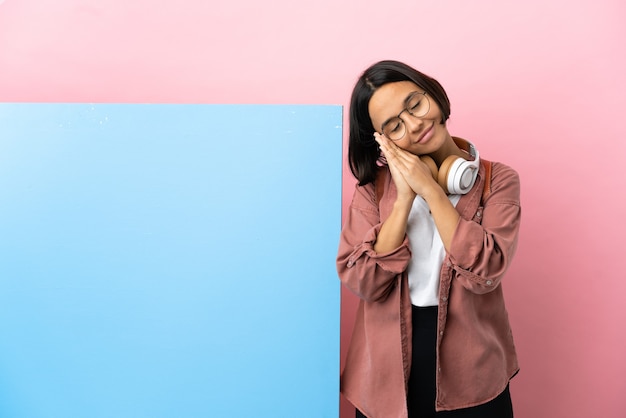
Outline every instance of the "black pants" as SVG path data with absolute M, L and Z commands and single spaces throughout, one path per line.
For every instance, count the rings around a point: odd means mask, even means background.
M 453 418 L 513 418 L 512 404 L 508 387 L 495 399 L 483 405 L 451 411 L 435 412 L 436 386 L 435 378 L 436 374 L 436 349 L 437 327 L 437 307 L 429 307 L 425 308 L 413 306 L 412 314 L 413 328 L 413 355 L 411 371 L 408 387 L 408 409 L 410 418 L 448 417 Z M 358 409 L 356 413 L 356 418 L 366 418 Z

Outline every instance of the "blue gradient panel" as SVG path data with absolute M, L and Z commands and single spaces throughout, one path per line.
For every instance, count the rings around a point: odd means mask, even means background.
M 338 417 L 340 287 L 334 265 L 340 225 L 342 115 L 340 106 L 217 105 L 0 104 L 0 418 L 183 417 Z

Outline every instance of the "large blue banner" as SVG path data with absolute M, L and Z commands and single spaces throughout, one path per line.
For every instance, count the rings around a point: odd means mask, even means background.
M 0 104 L 0 418 L 193 417 L 338 417 L 340 285 L 334 267 L 340 225 L 341 189 L 341 106 L 70 104 Z

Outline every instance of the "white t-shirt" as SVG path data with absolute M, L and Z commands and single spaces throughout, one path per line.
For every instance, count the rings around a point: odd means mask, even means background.
M 427 204 L 421 197 L 417 196 L 414 201 L 408 220 L 407 229 L 412 255 L 408 268 L 408 275 L 411 301 L 413 305 L 424 307 L 429 306 L 437 306 L 439 301 L 439 277 L 442 263 L 445 256 L 445 249 Z M 448 198 L 455 207 L 460 199 L 461 195 L 449 195 Z

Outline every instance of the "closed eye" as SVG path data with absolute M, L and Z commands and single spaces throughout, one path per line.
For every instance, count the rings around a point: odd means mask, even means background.
M 421 106 L 422 100 L 423 99 L 420 99 L 415 102 L 411 103 L 411 107 L 408 109 L 411 111 L 413 111 L 417 109 Z

